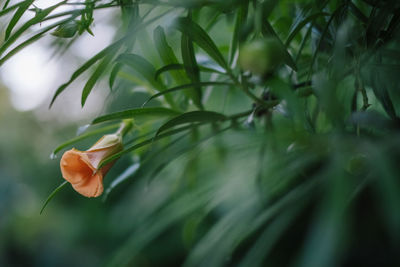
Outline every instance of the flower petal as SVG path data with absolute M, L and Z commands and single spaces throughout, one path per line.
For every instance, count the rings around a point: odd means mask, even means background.
M 86 161 L 82 158 L 83 154 L 80 150 L 73 149 L 72 150 L 66 151 L 63 155 L 60 162 L 60 166 L 62 175 L 66 180 L 72 184 L 80 183 L 91 177 L 94 171 L 93 167 Z
M 72 186 L 76 191 L 84 196 L 89 197 L 96 197 L 100 196 L 103 192 L 104 188 L 103 187 L 103 173 L 101 172 L 97 172 L 84 181 L 80 183 L 76 184 L 72 184 Z

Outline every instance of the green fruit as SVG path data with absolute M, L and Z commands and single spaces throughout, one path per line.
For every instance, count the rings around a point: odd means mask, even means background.
M 239 64 L 243 70 L 247 70 L 257 75 L 263 75 L 268 74 L 272 72 L 283 62 L 284 54 L 283 48 L 280 42 L 275 38 L 265 38 L 263 39 L 259 39 L 243 45 L 240 49 L 239 54 Z
M 354 175 L 361 173 L 364 168 L 365 168 L 366 162 L 366 156 L 362 154 L 357 154 L 350 158 L 350 159 L 346 167 L 346 170 L 350 173 Z
M 73 20 L 75 21 L 70 21 L 66 23 L 59 25 L 54 32 L 50 33 L 54 36 L 56 36 L 62 38 L 72 38 L 76 33 L 78 29 L 78 25 L 77 21 Z

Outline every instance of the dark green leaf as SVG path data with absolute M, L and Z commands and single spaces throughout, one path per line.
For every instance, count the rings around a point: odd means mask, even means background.
M 155 73 L 156 71 L 153 65 L 148 61 L 144 58 L 138 55 L 134 54 L 123 53 L 116 60 L 116 62 L 122 63 L 130 67 L 143 76 L 149 83 L 153 88 L 159 91 L 161 91 L 164 89 L 163 85 L 159 82 L 155 80 Z
M 118 73 L 123 66 L 123 64 L 122 63 L 118 63 L 116 64 L 115 64 L 111 71 L 109 78 L 109 86 L 111 90 L 113 89 L 116 77 L 117 77 Z
M 181 113 L 179 112 L 171 109 L 159 107 L 153 107 L 149 108 L 141 108 L 131 109 L 113 113 L 98 117 L 97 118 L 93 120 L 92 124 L 113 120 L 119 120 L 144 116 L 154 116 L 161 117 L 168 116 L 166 117 L 177 115 Z
M 261 6 L 262 10 L 262 18 L 267 19 L 274 9 L 275 8 L 279 1 L 277 0 L 271 0 L 267 1 L 264 1 Z
M 155 69 L 153 65 L 148 61 L 144 58 L 138 55 L 134 54 L 128 54 L 126 53 L 119 56 L 116 61 L 127 65 L 143 76 L 148 82 L 152 87 L 158 91 L 162 91 L 166 89 L 163 83 L 155 79 Z M 166 96 L 165 98 L 172 108 L 177 108 L 176 104 L 171 96 Z
M 229 61 L 230 65 L 233 62 L 235 55 L 238 51 L 239 43 L 239 36 L 243 26 L 244 26 L 247 18 L 248 12 L 248 3 L 243 3 L 239 8 L 236 15 L 236 19 L 232 39 L 230 44 L 229 57 Z
M 69 182 L 65 181 L 57 187 L 48 197 L 42 207 L 40 211 L 40 214 L 42 214 L 42 212 L 43 212 L 45 208 L 54 196 Z
M 200 82 L 200 73 L 195 54 L 192 41 L 186 34 L 182 34 L 181 41 L 181 49 L 184 68 L 187 75 L 190 79 L 192 83 L 196 83 Z M 200 86 L 193 86 L 194 90 L 187 91 L 191 94 L 189 96 L 193 101 L 193 102 L 198 108 L 203 109 L 202 103 L 201 102 L 201 98 L 202 94 Z
M 156 134 L 156 136 L 160 134 L 160 133 L 173 127 L 179 125 L 189 123 L 195 123 L 214 122 L 224 120 L 228 118 L 224 115 L 220 113 L 208 111 L 193 111 L 191 112 L 184 113 L 170 120 L 161 126 L 158 130 Z
M 107 55 L 112 51 L 115 49 L 119 48 L 123 43 L 125 39 L 124 37 L 116 42 L 108 46 L 102 50 L 90 59 L 74 72 L 68 82 L 65 83 L 58 88 L 55 93 L 52 99 L 49 107 L 51 107 L 59 94 L 63 92 L 70 84 L 84 72 L 88 69 L 99 60 Z
M 10 35 L 12 30 L 22 16 L 33 2 L 35 0 L 27 0 L 21 5 L 15 13 L 13 17 L 10 21 L 5 32 L 5 40 L 7 40 L 8 39 Z
M 8 13 L 24 4 L 27 1 L 23 1 L 21 2 L 20 2 L 7 8 L 6 9 L 6 5 L 2 8 L 4 9 L 0 11 L 0 16 L 2 16 Z
M 329 14 L 324 12 L 320 12 L 309 16 L 303 20 L 293 25 L 291 30 L 286 41 L 285 46 L 288 48 L 291 42 L 294 38 L 301 30 L 302 28 L 308 24 L 308 23 L 313 21 L 320 16 L 328 16 Z
M 62 5 L 66 3 L 66 1 L 63 1 L 50 7 L 45 9 L 40 12 L 36 13 L 35 17 L 29 20 L 23 25 L 13 34 L 0 46 L 0 55 L 4 53 L 4 51 L 16 41 L 19 36 L 20 36 L 28 29 L 32 26 L 39 23 L 49 14 L 55 9 Z
M 388 91 L 385 85 L 381 84 L 376 84 L 376 85 L 372 87 L 374 93 L 382 105 L 389 117 L 395 120 L 398 120 L 397 115 L 392 101 Z
M 38 40 L 44 36 L 44 34 L 56 27 L 61 23 L 67 22 L 76 17 L 74 16 L 70 18 L 68 18 L 66 19 L 51 25 L 43 29 L 43 30 L 36 34 L 31 37 L 25 41 L 18 45 L 9 52 L 4 56 L 0 59 L 0 66 L 10 58 L 16 54 L 18 52 L 27 46 Z
M 264 35 L 268 36 L 272 36 L 276 38 L 281 46 L 281 50 L 284 51 L 284 59 L 285 63 L 295 71 L 297 71 L 297 67 L 292 57 L 287 50 L 287 49 L 276 33 L 273 28 L 267 20 L 265 20 L 263 26 L 263 31 Z
M 353 15 L 359 19 L 364 23 L 367 23 L 368 21 L 368 19 L 356 5 L 351 1 L 349 1 L 349 9 Z
M 81 100 L 81 103 L 82 107 L 84 106 L 88 96 L 96 83 L 100 77 L 104 72 L 107 68 L 112 59 L 115 57 L 115 53 L 116 53 L 118 49 L 116 48 L 112 50 L 110 50 L 110 51 L 100 62 L 98 66 L 88 80 L 85 85 L 83 89 Z
M 157 70 L 155 75 L 155 79 L 159 79 L 158 78 L 162 73 L 170 71 L 179 70 L 183 70 L 184 68 L 183 64 L 169 64 Z M 226 73 L 215 69 L 202 66 L 199 66 L 200 71 L 207 72 L 216 73 L 224 75 L 226 75 Z
M 169 45 L 167 42 L 165 34 L 163 29 L 160 25 L 154 30 L 153 35 L 154 43 L 155 43 L 157 50 L 164 64 L 168 65 L 173 64 L 178 64 L 178 61 L 175 55 L 173 50 Z M 171 75 L 177 84 L 188 83 L 189 81 L 188 77 L 185 75 L 184 71 L 181 70 L 178 70 L 171 72 Z M 167 101 L 169 99 L 173 100 L 172 96 L 167 95 L 166 97 Z M 189 98 L 190 97 L 190 93 L 185 91 L 185 96 L 186 94 Z M 156 73 L 155 76 L 157 76 Z
M 311 77 L 314 64 L 317 58 L 317 56 L 321 48 L 321 46 L 328 33 L 329 27 L 332 22 L 336 16 L 340 13 L 343 7 L 344 6 L 339 6 L 330 17 L 326 25 L 325 26 L 321 36 L 319 39 L 317 46 L 313 54 L 309 69 L 308 76 L 309 79 Z
M 192 84 L 194 83 L 192 83 L 178 86 L 165 90 L 150 97 L 143 105 L 143 106 L 147 104 L 151 100 L 163 95 L 173 92 L 185 89 L 193 88 L 193 86 L 208 86 L 212 85 L 216 86 L 219 85 L 223 85 L 234 86 L 234 84 L 233 83 L 223 82 L 201 82 L 199 83 Z
M 160 75 L 165 72 L 167 72 L 173 70 L 183 70 L 184 68 L 185 67 L 181 64 L 176 63 L 172 63 L 172 64 L 167 65 L 163 67 L 162 67 L 156 71 L 155 76 L 156 81 Z
M 219 50 L 215 44 L 206 32 L 197 24 L 191 20 L 187 18 L 178 18 L 173 22 L 173 27 L 182 32 L 182 34 L 186 35 L 194 42 L 199 46 L 212 58 L 222 67 L 226 70 L 228 68 L 227 64 L 224 58 Z
M 112 50 L 120 47 L 125 43 L 130 40 L 134 37 L 134 33 L 140 29 L 148 25 L 162 17 L 172 10 L 169 10 L 151 19 L 150 20 L 134 26 L 128 31 L 127 35 L 110 45 L 105 48 L 98 53 L 90 59 L 77 70 L 73 73 L 69 81 L 59 87 L 56 91 L 50 103 L 49 107 L 51 107 L 58 95 L 64 91 L 72 82 L 95 63 L 99 60 L 105 56 Z
M 2 10 L 6 9 L 10 1 L 11 0 L 6 0 L 6 1 L 3 6 Z
M 169 65 L 175 64 L 179 64 L 179 63 L 172 49 L 167 42 L 165 34 L 163 28 L 159 25 L 154 31 L 154 42 L 158 51 L 159 54 L 164 64 Z M 189 82 L 189 80 L 186 76 L 183 71 L 175 71 L 177 72 L 172 72 L 171 75 L 175 80 L 178 83 L 185 83 Z

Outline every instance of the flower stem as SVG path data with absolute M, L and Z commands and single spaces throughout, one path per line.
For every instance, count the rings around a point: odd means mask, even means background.
M 120 137 L 124 137 L 131 129 L 133 125 L 133 119 L 127 119 L 122 121 L 120 128 L 117 130 L 116 134 L 118 134 L 122 136 Z

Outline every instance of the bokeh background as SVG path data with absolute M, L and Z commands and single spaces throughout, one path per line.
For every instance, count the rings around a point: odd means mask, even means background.
M 51 159 L 50 155 L 57 145 L 75 136 L 78 128 L 87 124 L 96 115 L 105 110 L 109 91 L 100 88 L 83 109 L 76 100 L 80 93 L 79 83 L 68 92 L 62 102 L 56 103 L 52 109 L 48 108 L 51 97 L 57 87 L 76 67 L 110 42 L 113 35 L 112 12 L 104 12 L 99 14 L 102 18 L 93 29 L 96 38 L 85 33 L 64 55 L 57 54 L 57 47 L 54 43 L 57 38 L 49 36 L 25 49 L 0 68 L 0 157 L 0 266 L 100 266 L 118 242 L 117 235 L 111 231 L 110 206 L 99 199 L 86 199 L 75 192 L 69 187 L 64 189 L 49 205 L 42 215 L 38 213 L 47 197 L 62 181 L 59 165 L 59 157 Z M 55 1 L 41 0 L 35 2 L 36 7 L 43 8 L 52 5 Z M 8 18 L 2 17 L 0 24 L 0 34 L 4 34 L 5 26 Z M 94 139 L 80 145 L 79 149 L 86 149 Z
M 107 78 L 99 80 L 83 108 L 79 97 L 90 73 L 83 75 L 62 93 L 49 110 L 49 105 L 56 88 L 66 81 L 76 69 L 123 33 L 120 8 L 96 10 L 94 23 L 90 28 L 95 36 L 85 32 L 72 43 L 49 34 L 18 53 L 0 67 L 0 266 L 182 266 L 259 266 L 400 266 L 400 187 L 398 165 L 400 146 L 398 131 L 399 127 L 399 42 L 400 7 L 396 1 L 384 0 L 382 6 L 375 1 L 293 1 L 250 1 L 250 18 L 237 39 L 257 39 L 263 30 L 263 12 L 274 6 L 269 19 L 279 38 L 285 40 L 296 25 L 304 25 L 292 39 L 288 50 L 295 58 L 299 71 L 294 73 L 288 65 L 277 67 L 275 84 L 263 85 L 265 77 L 254 77 L 248 72 L 242 73 L 235 59 L 238 55 L 238 46 L 230 59 L 234 75 L 240 75 L 240 82 L 251 84 L 251 92 L 267 101 L 279 100 L 279 106 L 256 111 L 256 104 L 235 86 L 204 87 L 205 109 L 229 115 L 251 110 L 232 122 L 213 123 L 181 133 L 126 154 L 118 161 L 107 176 L 105 184 L 113 189 L 107 197 L 88 199 L 78 194 L 68 184 L 55 196 L 43 212 L 39 213 L 47 197 L 63 181 L 59 168 L 60 154 L 51 154 L 57 146 L 76 136 L 104 126 L 89 126 L 94 117 L 116 111 L 139 107 L 154 93 L 139 71 L 125 68 L 120 72 L 114 90 L 109 89 Z M 142 56 L 159 68 L 164 65 L 154 45 L 152 34 L 157 25 L 165 26 L 168 43 L 177 54 L 180 49 L 181 33 L 167 28 L 173 18 L 184 15 L 188 6 L 202 11 L 193 15 L 195 21 L 206 30 L 225 58 L 229 58 L 231 36 L 235 30 L 235 20 L 244 9 L 240 0 L 213 0 L 204 2 L 211 5 L 201 9 L 202 2 L 175 0 L 176 9 L 140 33 L 132 52 Z M 135 128 L 125 139 L 128 147 L 143 133 L 154 134 L 165 118 L 135 119 Z M 196 61 L 215 70 L 201 74 L 202 81 L 229 80 L 207 53 L 196 46 Z M 101 136 L 100 132 L 73 145 L 84 151 Z M 184 111 L 197 109 L 182 93 L 175 96 Z M 379 54 L 379 59 L 353 72 L 371 52 Z M 0 17 L 0 35 L 2 39 L 10 15 Z M 290 93 L 294 84 L 305 86 L 304 96 Z M 55 3 L 50 0 L 36 0 L 35 7 L 44 8 Z M 161 74 L 168 87 L 175 85 L 172 75 Z M 394 32 L 383 46 L 378 37 L 390 31 Z M 167 105 L 161 100 L 149 102 L 148 107 Z M 154 8 L 151 4 L 141 9 L 141 16 Z M 161 5 L 152 15 L 157 15 L 169 9 Z M 376 50 L 364 46 L 364 41 L 376 46 Z M 106 124 L 110 133 L 118 124 Z M 47 25 L 32 26 L 32 33 Z M 361 80 L 365 82 L 363 90 L 356 88 Z M 318 12 L 314 20 L 309 18 L 314 11 Z M 29 14 L 20 21 L 27 21 L 33 14 Z M 59 10 L 78 8 L 72 5 Z M 391 1 L 396 8 L 392 13 Z

